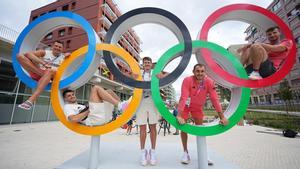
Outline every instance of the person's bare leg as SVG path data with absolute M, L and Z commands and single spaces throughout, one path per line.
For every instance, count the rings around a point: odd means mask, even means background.
M 145 149 L 146 135 L 146 125 L 140 125 L 140 146 L 141 150 Z
M 195 125 L 202 125 L 203 124 L 203 120 L 201 119 L 196 119 L 194 118 Z
M 106 90 L 111 96 L 120 102 L 120 98 L 119 97 L 115 92 L 110 89 Z
M 31 72 L 36 74 L 42 77 L 44 74 L 44 72 L 39 68 L 29 59 L 25 56 L 21 54 L 17 56 L 17 59 L 25 70 L 28 72 Z
M 184 152 L 188 152 L 187 145 L 188 137 L 187 133 L 181 131 L 180 135 L 181 133 L 181 136 L 182 144 Z M 202 119 L 194 119 L 195 124 L 198 125 L 202 125 L 203 122 Z
M 249 54 L 249 58 L 250 58 L 253 64 L 253 69 L 255 70 L 259 70 L 260 66 L 260 64 L 267 60 L 267 58 L 268 56 L 266 51 L 261 45 L 257 44 L 253 44 L 250 48 Z
M 103 100 L 108 102 L 116 106 L 118 105 L 119 101 L 117 100 L 113 97 L 105 90 L 102 87 L 98 86 L 94 85 L 96 86 L 93 86 L 91 90 L 91 94 L 90 101 L 93 102 L 99 102 L 99 100 L 97 99 L 101 98 L 100 100 L 102 101 Z
M 129 131 L 129 125 L 127 128 L 126 134 L 128 135 Z
M 38 96 L 42 93 L 45 88 L 49 83 L 51 79 L 55 75 L 56 71 L 51 69 L 49 71 L 48 69 L 38 82 L 37 88 L 36 89 L 33 94 L 28 100 L 32 103 L 36 100 Z
M 152 124 L 148 125 L 150 126 L 150 134 L 151 144 L 151 148 L 154 149 L 156 148 L 156 144 L 157 134 L 156 124 Z
M 243 52 L 242 50 L 241 58 L 241 62 L 243 66 L 245 66 L 249 65 L 249 48 L 245 49 Z
M 130 135 L 131 134 L 132 126 L 133 125 L 129 125 L 128 128 L 127 134 Z
M 92 87 L 91 89 L 89 101 L 91 102 L 98 103 L 102 103 L 103 101 L 101 97 L 99 95 L 97 91 L 97 87 L 93 86 Z
M 187 145 L 188 136 L 187 133 L 181 131 L 180 136 L 181 134 L 181 139 L 184 152 L 188 152 Z

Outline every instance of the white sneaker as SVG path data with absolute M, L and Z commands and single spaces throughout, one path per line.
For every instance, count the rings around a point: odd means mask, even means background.
M 154 166 L 154 164 L 155 166 L 157 161 L 156 158 L 155 150 L 154 149 L 150 149 L 149 152 L 150 159 L 149 157 L 150 161 L 150 164 Z
M 183 164 L 189 164 L 190 160 L 190 157 L 188 153 L 186 152 L 185 151 L 182 157 L 181 162 Z
M 122 112 L 126 109 L 128 105 L 126 101 L 122 101 L 120 102 L 119 102 L 118 106 L 117 106 L 119 111 Z
M 148 156 L 147 149 L 146 151 L 145 149 L 141 151 L 141 164 L 142 166 L 146 166 L 148 162 L 147 157 Z
M 131 97 L 127 100 L 126 100 L 119 102 L 118 106 L 118 110 L 121 112 L 123 112 L 128 106 L 131 101 L 132 97 Z
M 253 70 L 249 76 L 248 75 L 249 79 L 253 80 L 257 80 L 262 79 L 262 78 L 259 73 L 260 72 L 254 71 Z

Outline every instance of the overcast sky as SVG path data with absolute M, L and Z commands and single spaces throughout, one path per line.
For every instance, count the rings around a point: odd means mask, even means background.
M 192 39 L 195 40 L 197 35 L 206 19 L 206 18 L 216 10 L 226 5 L 238 3 L 245 3 L 254 4 L 266 8 L 271 4 L 272 0 L 221 0 L 211 0 L 207 1 L 195 0 L 178 1 L 170 0 L 130 0 L 130 2 L 125 0 L 115 0 L 115 1 L 122 13 L 141 7 L 158 7 L 167 10 L 171 12 L 181 19 L 188 28 L 190 32 Z M 160 56 L 169 48 L 178 43 L 176 37 L 166 28 L 162 26 L 151 24 L 145 24 L 134 27 L 134 28 L 143 42 L 142 47 L 143 52 L 141 53 L 141 57 L 148 56 L 152 57 L 154 61 L 157 61 Z M 210 30 L 209 37 L 209 41 L 214 42 L 226 48 L 232 44 L 246 44 L 244 31 L 249 25 L 245 23 L 234 21 L 226 21 L 215 26 Z M 179 98 L 182 80 L 185 76 L 192 75 L 192 68 L 197 62 L 193 55 L 192 58 L 187 68 L 184 72 L 173 84 L 176 91 L 177 99 Z M 171 72 L 178 65 L 179 59 L 173 61 L 166 67 L 165 71 Z M 184 2 L 184 4 L 178 3 L 180 2 Z
M 266 8 L 273 0 L 208 0 L 210 1 L 194 0 L 179 1 L 169 0 L 114 0 L 120 10 L 124 13 L 140 7 L 158 7 L 170 11 L 182 20 L 189 29 L 192 39 L 194 40 L 206 19 L 211 14 L 216 10 L 226 5 L 238 3 L 245 3 L 254 4 Z M 143 43 L 141 57 L 148 56 L 152 57 L 154 61 L 157 61 L 161 54 L 178 42 L 175 36 L 167 29 L 159 25 L 149 24 L 135 26 L 134 28 Z M 55 0 L 25 0 L 21 1 L 17 0 L 0 0 L 0 19 L 2 24 L 16 30 L 16 31 L 21 32 L 28 23 L 31 10 L 38 8 L 54 1 Z M 214 42 L 226 48 L 232 44 L 240 44 L 247 43 L 244 41 L 245 37 L 244 32 L 248 25 L 246 23 L 230 21 L 226 21 L 215 26 L 210 30 L 209 37 L 209 41 Z M 192 74 L 192 68 L 196 61 L 194 57 L 193 57 L 190 62 L 189 66 L 173 85 L 177 91 L 177 95 L 179 94 L 182 78 Z M 167 66 L 165 70 L 168 71 L 172 71 L 178 63 L 180 59 L 177 59 Z

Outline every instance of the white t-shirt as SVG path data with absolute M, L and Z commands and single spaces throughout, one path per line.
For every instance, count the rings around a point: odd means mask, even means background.
M 68 120 L 68 117 L 72 115 L 76 115 L 80 113 L 79 112 L 85 108 L 87 106 L 78 104 L 77 103 L 73 104 L 68 104 L 68 103 L 64 105 L 64 111 L 65 115 L 67 118 Z
M 143 69 L 142 74 L 143 81 L 151 81 L 152 70 L 149 71 L 151 72 L 145 72 Z M 143 89 L 143 97 L 148 97 L 152 94 L 151 93 L 149 89 Z
M 52 50 L 45 50 L 45 56 L 43 58 L 44 61 L 51 64 L 51 65 L 55 67 L 59 67 L 59 65 L 63 62 L 64 58 L 64 54 L 59 54 L 59 56 L 55 56 L 53 55 Z M 38 66 L 43 67 L 41 64 Z
M 149 71 L 151 72 L 148 72 L 142 71 L 143 81 L 151 81 L 152 70 Z

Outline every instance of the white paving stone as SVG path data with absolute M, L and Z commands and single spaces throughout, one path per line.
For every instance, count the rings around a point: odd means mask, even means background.
M 90 137 L 77 134 L 67 129 L 59 122 L 50 122 L 48 123 L 22 124 L 9 126 L 9 125 L 0 126 L 0 169 L 48 169 L 56 167 L 75 156 L 89 149 Z M 220 135 L 207 138 L 210 153 L 213 157 L 217 156 L 221 157 L 227 161 L 244 169 L 300 169 L 300 136 L 294 139 L 286 138 L 281 135 L 281 131 L 258 126 L 236 126 L 230 131 Z M 130 166 L 130 168 L 144 168 L 139 165 L 139 137 L 135 134 L 128 136 L 124 135 L 125 131 L 121 129 L 101 137 L 101 148 L 104 153 L 109 152 L 109 160 L 102 161 L 103 167 L 114 162 L 122 168 L 126 166 Z M 157 140 L 157 147 L 158 165 L 150 168 L 163 168 L 171 165 L 177 168 L 196 168 L 196 141 L 195 137 L 190 137 L 189 142 L 189 147 L 192 157 L 192 165 L 184 166 L 179 163 L 182 154 L 182 150 L 179 136 L 169 135 L 163 136 L 162 131 Z M 147 147 L 149 147 L 149 137 L 147 137 Z M 213 169 L 215 167 L 209 167 L 209 169 Z M 124 147 L 123 151 L 120 147 Z M 135 133 L 135 128 L 132 132 Z M 106 155 L 102 153 L 101 156 Z

